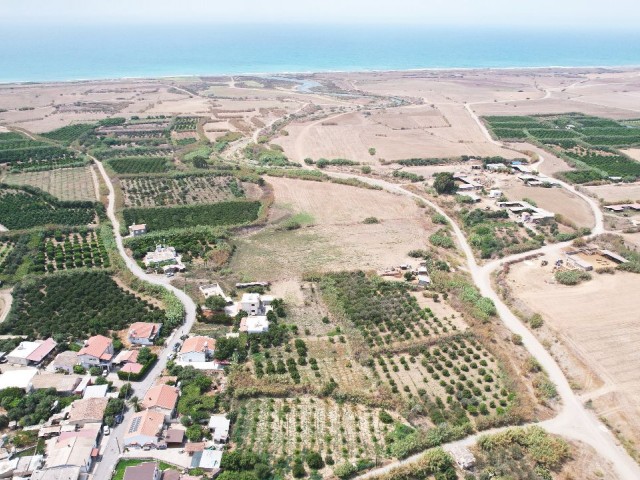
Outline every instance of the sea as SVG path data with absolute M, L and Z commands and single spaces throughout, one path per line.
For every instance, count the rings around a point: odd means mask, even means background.
M 0 82 L 30 82 L 203 75 L 264 74 L 339 71 L 410 70 L 417 69 L 624 66 L 640 66 L 640 31 L 506 28 L 494 29 L 364 25 L 219 25 L 113 25 L 85 26 L 57 24 L 45 25 L 3 25 L 0 18 Z

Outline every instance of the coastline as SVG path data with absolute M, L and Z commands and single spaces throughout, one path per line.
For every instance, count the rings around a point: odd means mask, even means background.
M 480 67 L 433 67 L 398 69 L 309 70 L 293 71 L 270 71 L 235 73 L 211 73 L 189 74 L 177 74 L 153 76 L 132 76 L 110 77 L 81 78 L 57 80 L 0 80 L 0 87 L 12 85 L 26 86 L 31 85 L 66 84 L 132 81 L 147 81 L 175 79 L 196 79 L 202 77 L 257 77 L 276 76 L 287 77 L 344 74 L 382 74 L 432 72 L 442 73 L 447 72 L 477 72 L 524 71 L 530 72 L 536 70 L 545 71 L 554 70 L 563 71 L 586 70 L 597 70 L 612 71 L 616 70 L 629 71 L 640 70 L 640 64 L 628 64 L 626 65 L 589 65 L 567 66 L 560 65 L 538 66 Z

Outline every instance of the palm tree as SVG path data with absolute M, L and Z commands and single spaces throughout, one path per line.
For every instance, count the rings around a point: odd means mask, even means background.
M 140 400 L 137 396 L 133 395 L 129 400 L 129 405 L 133 408 L 135 412 L 139 412 L 142 408 Z

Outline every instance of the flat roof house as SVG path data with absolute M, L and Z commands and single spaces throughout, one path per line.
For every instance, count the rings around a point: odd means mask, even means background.
M 78 360 L 81 365 L 86 368 L 90 368 L 94 366 L 105 367 L 110 369 L 114 353 L 113 343 L 111 339 L 101 335 L 97 335 L 89 338 L 85 343 L 83 347 L 78 353 Z
M 212 434 L 213 439 L 215 443 L 222 444 L 228 441 L 230 426 L 230 420 L 224 415 L 212 415 L 209 420 L 208 427 Z
M 195 337 L 190 337 L 185 340 L 177 356 L 179 361 L 186 362 L 206 362 L 213 354 L 215 350 L 216 340 L 211 338 L 202 336 L 193 336 Z
M 27 341 L 22 342 L 12 351 L 7 356 L 7 362 L 18 365 L 31 366 L 37 366 L 54 350 L 57 344 L 53 339 L 49 338 L 49 339 L 42 341 L 29 342 Z
M 239 330 L 242 332 L 246 332 L 250 334 L 257 334 L 267 332 L 269 329 L 269 322 L 265 315 L 251 315 L 244 318 L 241 321 Z
M 150 410 L 145 410 L 135 414 L 132 418 L 125 432 L 124 439 L 124 443 L 125 447 L 134 448 L 156 448 L 163 443 L 159 438 L 163 428 L 165 418 L 163 413 Z
M 157 385 L 150 388 L 146 393 L 141 403 L 142 403 L 143 408 L 163 413 L 167 421 L 172 418 L 179 396 L 179 392 L 177 388 L 169 385 Z
M 158 338 L 161 327 L 161 324 L 157 323 L 139 322 L 135 322 L 129 327 L 128 338 L 129 342 L 135 345 L 153 345 L 155 340 Z

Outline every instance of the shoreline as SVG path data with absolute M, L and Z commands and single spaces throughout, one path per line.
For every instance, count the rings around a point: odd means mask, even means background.
M 8 81 L 0 80 L 0 87 L 15 85 L 22 86 L 39 85 L 129 81 L 146 81 L 176 79 L 194 79 L 202 77 L 249 77 L 256 76 L 260 77 L 275 76 L 289 77 L 294 76 L 311 76 L 327 74 L 380 74 L 430 72 L 512 71 L 559 70 L 567 71 L 576 70 L 620 70 L 631 71 L 640 69 L 640 64 L 631 64 L 627 65 L 591 65 L 569 66 L 556 65 L 544 66 L 481 67 L 432 67 L 401 69 L 365 69 L 343 70 L 320 70 L 298 71 L 226 73 L 176 74 L 171 75 L 147 76 L 101 77 L 57 80 L 18 80 Z

